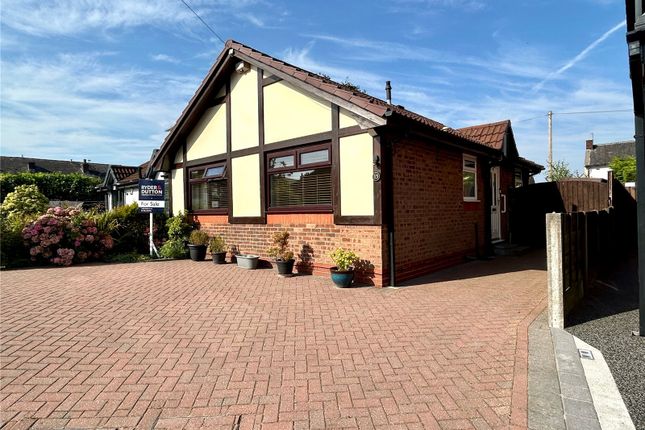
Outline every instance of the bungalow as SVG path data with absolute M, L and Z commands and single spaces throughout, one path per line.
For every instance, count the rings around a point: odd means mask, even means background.
M 299 261 L 298 271 L 324 272 L 333 264 L 328 254 L 337 247 L 350 248 L 360 255 L 363 280 L 378 286 L 394 284 L 462 261 L 467 255 L 484 255 L 494 239 L 505 240 L 506 196 L 509 188 L 527 184 L 530 176 L 539 172 L 543 167 L 519 157 L 509 121 L 456 130 L 401 107 L 379 99 L 291 65 L 234 41 L 229 41 L 151 161 L 153 170 L 170 176 L 170 197 L 172 213 L 187 212 L 210 234 L 218 234 L 242 253 L 255 253 L 265 256 L 273 232 L 288 230 Z

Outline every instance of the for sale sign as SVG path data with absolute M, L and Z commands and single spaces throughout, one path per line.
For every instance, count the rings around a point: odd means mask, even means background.
M 141 212 L 148 213 L 161 213 L 164 211 L 165 203 L 165 190 L 164 188 L 165 184 L 163 180 L 140 179 L 139 182 L 139 193 L 138 204 Z

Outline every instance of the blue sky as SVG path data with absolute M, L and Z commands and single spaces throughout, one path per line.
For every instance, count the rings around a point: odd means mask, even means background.
M 392 80 L 394 102 L 455 128 L 511 118 L 520 154 L 545 165 L 547 155 L 547 111 L 554 111 L 554 159 L 566 160 L 574 169 L 582 170 L 585 140 L 593 136 L 597 143 L 634 138 L 632 107 L 625 38 L 624 0 L 422 0 L 344 1 L 186 0 L 223 39 L 232 38 L 301 67 L 342 80 L 349 79 L 373 95 L 384 98 L 384 81 Z M 0 142 L 2 154 L 65 159 L 82 159 L 115 164 L 138 164 L 148 159 L 152 150 L 161 144 L 167 129 L 173 124 L 223 46 L 179 0 L 3 0 L 1 22 L 1 117 Z M 625 112 L 567 115 L 563 112 L 627 110 Z

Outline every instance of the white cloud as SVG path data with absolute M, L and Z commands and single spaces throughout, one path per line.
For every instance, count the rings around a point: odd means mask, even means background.
M 153 148 L 158 147 L 163 142 L 159 132 L 170 126 L 198 84 L 195 78 L 131 69 L 125 70 L 107 66 L 101 60 L 101 55 L 62 55 L 51 61 L 42 60 L 2 61 L 2 113 L 3 131 L 0 137 L 3 153 L 33 155 L 55 158 L 82 158 L 89 153 L 101 154 L 91 157 L 94 161 L 129 163 L 139 163 L 148 158 Z
M 166 54 L 154 54 L 156 55 L 151 55 L 151 59 L 155 61 L 164 62 L 173 64 L 177 64 L 180 63 L 180 60 Z

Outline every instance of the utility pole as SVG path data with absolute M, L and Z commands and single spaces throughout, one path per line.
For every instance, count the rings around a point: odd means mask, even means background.
M 547 179 L 550 181 L 552 177 L 553 161 L 552 157 L 553 155 L 552 127 L 553 112 L 549 111 L 547 115 L 548 117 L 548 168 Z

